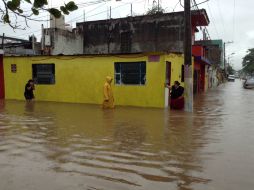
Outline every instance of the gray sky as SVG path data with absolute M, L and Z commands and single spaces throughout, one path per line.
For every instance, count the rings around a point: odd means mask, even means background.
M 235 69 L 240 69 L 242 58 L 246 53 L 247 49 L 254 47 L 254 22 L 250 21 L 250 18 L 254 18 L 254 12 L 251 7 L 254 7 L 254 0 L 210 0 L 210 1 L 199 6 L 199 8 L 205 8 L 211 22 L 208 28 L 209 33 L 212 39 L 222 39 L 227 42 L 232 41 L 235 43 L 227 45 L 227 55 L 235 53 L 230 60 Z M 130 14 L 131 7 L 130 4 L 133 3 L 133 13 L 137 15 L 143 14 L 145 12 L 152 6 L 153 0 L 123 0 L 119 2 L 114 1 L 106 2 L 94 5 L 88 5 L 87 2 L 97 1 L 99 0 L 77 0 L 75 1 L 79 6 L 79 10 L 66 16 L 66 21 L 74 27 L 76 22 L 82 22 L 84 18 L 84 11 L 86 16 L 86 20 L 106 19 L 108 15 L 107 11 L 111 5 L 112 9 L 112 18 L 124 17 Z M 29 21 L 29 27 L 24 30 L 17 30 L 13 31 L 8 25 L 4 25 L 0 22 L 0 33 L 5 33 L 9 36 L 14 36 L 27 39 L 29 34 L 30 35 L 34 34 L 40 38 L 40 29 L 42 23 L 46 28 L 48 23 L 43 21 L 39 22 Z M 175 7 L 175 11 L 182 11 L 183 9 L 180 5 L 178 0 L 160 0 L 162 7 L 168 12 L 172 12 Z M 62 4 L 68 1 L 60 0 L 55 0 L 49 5 L 54 7 Z M 36 18 L 46 20 L 48 17 L 47 13 L 43 13 Z M 24 21 L 19 18 L 19 23 L 24 26 Z M 205 0 L 196 0 L 197 4 Z M 201 35 L 197 35 L 197 39 L 199 39 Z M 28 7 L 23 8 L 28 10 Z

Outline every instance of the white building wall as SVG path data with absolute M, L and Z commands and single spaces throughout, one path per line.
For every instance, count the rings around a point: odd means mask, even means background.
M 60 55 L 58 54 L 68 55 L 83 54 L 83 35 L 72 33 L 72 35 L 67 35 L 60 33 L 56 32 L 54 35 L 54 39 L 53 46 L 51 54 L 54 55 Z M 67 30 L 66 32 L 68 32 Z
M 215 67 L 210 67 L 208 73 L 208 88 L 216 88 L 218 86 L 218 82 L 220 81 L 218 81 L 217 72 L 217 68 Z

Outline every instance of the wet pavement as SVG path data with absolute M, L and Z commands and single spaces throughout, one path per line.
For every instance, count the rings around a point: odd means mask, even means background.
M 89 190 L 190 190 L 254 190 L 254 184 L 254 90 L 246 90 L 241 87 L 241 81 L 223 84 L 218 88 L 203 95 L 195 96 L 195 110 L 193 114 L 161 109 L 153 109 L 118 107 L 114 110 L 103 111 L 99 106 L 76 104 L 71 104 L 44 102 L 27 103 L 20 101 L 9 101 L 1 102 L 0 109 L 0 190 L 61 190 L 65 189 L 78 190 L 84 189 Z

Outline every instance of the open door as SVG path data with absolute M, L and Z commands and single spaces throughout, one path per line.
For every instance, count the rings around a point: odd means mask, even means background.
M 167 60 L 166 65 L 166 71 L 165 75 L 166 73 L 165 83 L 169 85 L 170 87 L 171 83 L 171 62 L 168 62 Z M 165 87 L 165 107 L 168 107 L 170 102 L 169 100 L 170 98 L 170 94 L 169 89 Z
M 5 98 L 5 94 L 4 79 L 4 75 L 3 60 L 3 53 L 2 55 L 0 51 L 0 99 L 4 99 Z

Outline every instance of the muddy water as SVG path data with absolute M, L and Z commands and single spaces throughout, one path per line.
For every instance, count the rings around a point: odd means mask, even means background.
M 252 190 L 254 186 L 254 150 L 253 146 L 254 138 L 254 91 L 242 89 L 240 81 L 233 83 L 228 83 L 215 90 L 195 98 L 195 110 L 193 114 L 185 113 L 178 111 L 171 112 L 167 110 L 118 107 L 113 111 L 103 111 L 97 106 L 72 104 L 37 102 L 28 104 L 24 102 L 10 101 L 1 102 L 0 111 L 0 190 L 61 190 L 65 189 L 78 190 L 82 189 L 93 190 L 175 190 L 205 190 Z

